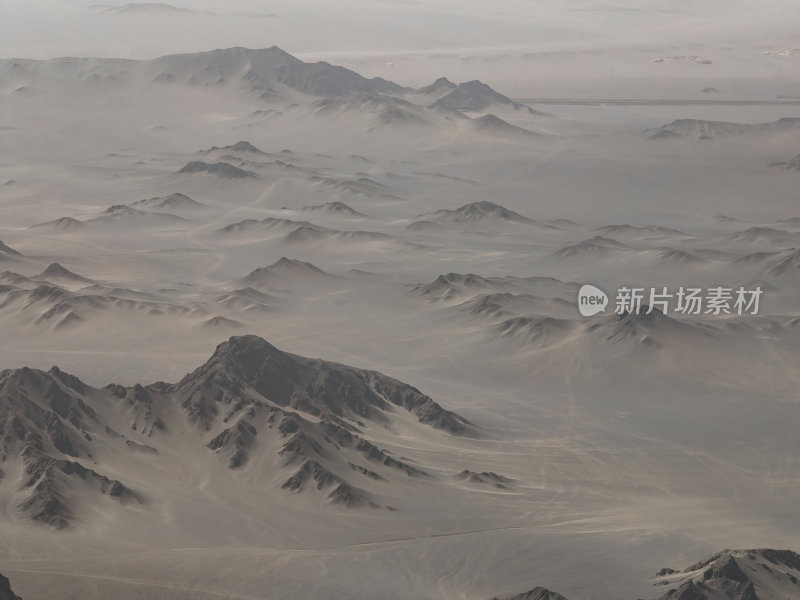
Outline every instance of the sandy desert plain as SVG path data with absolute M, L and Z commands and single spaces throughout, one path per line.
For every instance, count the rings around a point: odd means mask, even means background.
M 231 48 L 141 60 L 76 58 L 0 60 L 0 413 L 0 571 L 23 599 L 137 599 L 562 599 L 539 585 L 572 600 L 727 598 L 774 600 L 800 599 L 800 557 L 746 552 L 716 557 L 717 572 L 675 572 L 727 548 L 800 549 L 800 102 L 768 95 L 740 105 L 710 102 L 702 84 L 681 93 L 698 104 L 521 103 L 471 77 L 413 87 L 323 63 L 301 61 L 279 48 Z M 613 292 L 620 287 L 762 288 L 759 314 L 615 314 Z M 612 295 L 607 311 L 587 318 L 577 312 L 577 289 L 588 282 Z M 722 568 L 732 560 L 748 575 L 744 582 Z

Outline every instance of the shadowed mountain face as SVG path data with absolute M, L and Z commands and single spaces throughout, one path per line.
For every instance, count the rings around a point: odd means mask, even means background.
M 234 144 L 221 147 L 213 146 L 202 153 L 206 154 L 216 152 L 242 153 L 260 155 L 268 155 L 247 141 L 241 140 Z
M 542 587 L 536 587 L 530 591 L 502 599 L 503 600 L 567 600 L 565 597 L 557 593 Z M 498 597 L 491 600 L 501 600 Z
M 26 520 L 60 529 L 91 520 L 93 511 L 108 510 L 109 502 L 124 506 L 148 505 L 148 498 L 133 485 L 107 476 L 100 471 L 108 468 L 124 480 L 126 468 L 102 457 L 139 448 L 155 461 L 162 443 L 193 443 L 199 433 L 201 442 L 193 459 L 213 460 L 211 453 L 231 469 L 244 469 L 253 458 L 276 462 L 283 493 L 317 489 L 329 503 L 347 507 L 378 506 L 361 484 L 399 477 L 429 477 L 424 468 L 396 458 L 362 436 L 366 422 L 389 428 L 404 413 L 444 434 L 468 435 L 476 431 L 468 421 L 444 408 L 414 388 L 378 373 L 284 353 L 257 336 L 240 336 L 219 345 L 208 362 L 173 385 L 93 388 L 54 367 L 47 372 L 25 368 L 0 372 L 0 466 L 19 477 L 0 478 L 0 486 L 17 499 L 11 511 Z M 147 446 L 119 433 L 119 429 L 147 436 Z M 191 422 L 196 434 L 187 434 L 182 423 Z
M 433 107 L 451 110 L 462 111 L 482 111 L 494 106 L 502 106 L 534 113 L 532 109 L 511 100 L 507 97 L 499 93 L 480 81 L 474 80 L 456 86 L 446 95 L 435 102 Z M 444 83 L 435 82 L 435 86 L 442 88 Z
M 446 94 L 458 87 L 457 85 L 451 82 L 445 77 L 440 77 L 431 84 L 420 89 L 419 92 L 425 94 Z
M 682 571 L 666 568 L 660 570 L 653 585 L 671 587 L 665 594 L 658 596 L 657 600 L 784 600 L 800 598 L 800 555 L 790 550 L 756 549 L 752 550 L 725 550 Z M 569 600 L 563 596 L 540 586 L 527 592 L 504 598 L 494 598 L 491 600 Z
M 167 196 L 145 199 L 134 202 L 131 206 L 138 206 L 150 210 L 181 209 L 192 209 L 204 207 L 204 205 L 181 193 L 173 193 Z
M 514 126 L 492 114 L 487 114 L 474 120 L 474 127 L 476 131 L 504 137 L 539 137 L 540 135 L 519 127 Z
M 274 46 L 266 49 L 253 50 L 242 48 L 232 48 L 204 53 L 165 56 L 151 61 L 150 65 L 157 71 L 154 80 L 167 83 L 173 82 L 210 83 L 218 85 L 233 81 L 241 81 L 251 90 L 267 98 L 279 95 L 277 91 L 284 86 L 305 94 L 322 97 L 336 96 L 360 92 L 398 92 L 403 90 L 400 86 L 380 78 L 367 79 L 351 70 L 324 62 L 306 63 Z
M 532 224 L 534 221 L 504 207 L 489 201 L 479 201 L 470 203 L 453 210 L 438 210 L 430 216 L 431 220 L 438 222 L 457 223 L 457 224 L 494 222 L 501 223 Z
M 11 588 L 9 580 L 0 573 L 0 600 L 22 600 L 17 596 L 15 595 Z
M 728 122 L 692 119 L 679 119 L 649 132 L 651 139 L 687 138 L 710 139 L 740 136 L 766 134 L 796 134 L 800 127 L 800 118 L 782 118 L 773 122 L 753 124 L 745 124 Z
M 0 256 L 2 255 L 13 256 L 18 257 L 23 255 L 21 253 L 8 246 L 1 241 L 0 242 Z
M 255 173 L 240 168 L 224 162 L 210 163 L 206 163 L 202 161 L 191 161 L 177 172 L 182 174 L 191 173 L 207 173 L 220 176 L 220 177 L 233 179 L 250 178 L 256 177 Z
M 57 263 L 52 263 L 42 273 L 32 278 L 34 279 L 44 281 L 67 281 L 69 282 L 91 284 L 95 282 L 89 279 L 76 274 L 70 271 Z
M 259 49 L 236 47 L 196 53 L 168 55 L 145 61 L 110 59 L 61 58 L 44 61 L 22 61 L 15 59 L 0 62 L 0 74 L 7 72 L 28 82 L 42 77 L 41 81 L 48 82 L 53 71 L 77 85 L 115 84 L 126 80 L 147 81 L 157 85 L 188 85 L 195 88 L 233 86 L 266 101 L 291 102 L 298 94 L 325 99 L 350 97 L 343 102 L 352 107 L 366 101 L 384 103 L 392 109 L 388 116 L 396 115 L 403 120 L 413 116 L 413 111 L 404 110 L 418 107 L 399 98 L 416 91 L 431 98 L 424 105 L 448 112 L 478 112 L 493 108 L 504 108 L 536 115 L 540 113 L 499 93 L 481 81 L 475 80 L 457 85 L 443 78 L 420 90 L 412 90 L 380 77 L 367 78 L 349 69 L 324 62 L 307 63 L 276 47 Z M 246 147 L 241 143 L 215 150 L 260 154 L 254 147 Z
M 456 435 L 468 434 L 471 428 L 467 421 L 455 414 L 443 409 L 431 399 L 414 388 L 375 372 L 358 370 L 344 365 L 296 356 L 282 352 L 262 339 L 255 336 L 233 337 L 220 346 L 208 362 L 175 385 L 172 390 L 182 395 L 188 404 L 208 398 L 205 390 L 217 384 L 231 393 L 246 386 L 278 406 L 298 409 L 321 418 L 355 420 L 364 418 L 384 422 L 389 414 L 397 407 L 413 413 L 421 422 Z
M 104 495 L 119 502 L 137 499 L 135 495 L 117 480 L 113 480 L 83 464 L 91 464 L 92 435 L 103 431 L 95 411 L 88 403 L 92 391 L 76 378 L 61 372 L 55 367 L 47 373 L 26 368 L 0 372 L 0 462 L 20 462 L 21 484 L 14 490 L 18 499 L 15 509 L 29 519 L 59 529 L 67 527 L 74 516 L 73 510 L 67 498 L 79 488 L 96 496 Z
M 278 282 L 290 280 L 312 280 L 322 278 L 328 278 L 332 276 L 309 262 L 283 257 L 271 265 L 256 269 L 242 279 L 242 283 L 246 285 L 261 286 L 270 285 Z
M 789 550 L 754 549 L 750 550 L 725 550 L 682 571 L 664 569 L 658 573 L 657 585 L 669 585 L 671 589 L 657 599 L 659 600 L 781 600 L 800 597 L 800 555 Z

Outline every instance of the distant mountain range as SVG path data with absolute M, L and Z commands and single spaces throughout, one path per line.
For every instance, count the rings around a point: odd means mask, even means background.
M 659 139 L 692 138 L 706 140 L 736 136 L 764 134 L 795 134 L 800 133 L 800 118 L 786 118 L 779 119 L 773 122 L 753 124 L 746 124 L 729 122 L 693 119 L 680 119 L 648 132 L 650 139 Z
M 194 88 L 227 88 L 264 102 L 285 107 L 304 105 L 320 115 L 347 112 L 372 115 L 372 127 L 469 121 L 468 114 L 478 119 L 473 128 L 480 133 L 517 139 L 532 135 L 530 131 L 508 123 L 494 113 L 542 115 L 529 107 L 514 101 L 477 80 L 456 84 L 443 78 L 421 89 L 408 88 L 379 77 L 367 78 L 349 69 L 324 62 L 307 63 L 273 45 L 264 49 L 230 48 L 197 53 L 170 55 L 146 61 L 92 58 L 62 58 L 40 61 L 25 59 L 0 59 L 0 79 L 14 89 L 33 93 L 59 86 L 78 87 L 141 85 L 142 81 L 155 85 L 182 85 Z M 195 161 L 185 166 L 182 172 L 204 171 L 230 177 L 246 177 L 250 174 L 224 162 Z M 179 9 L 165 5 L 131 4 L 109 9 L 109 14 L 149 13 L 170 14 Z M 229 147 L 210 149 L 257 153 L 261 152 L 241 143 Z

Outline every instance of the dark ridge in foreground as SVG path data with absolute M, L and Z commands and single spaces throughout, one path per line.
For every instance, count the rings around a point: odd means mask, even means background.
M 21 257 L 22 255 L 21 253 L 8 246 L 1 241 L 0 242 L 0 254 L 4 254 Z
M 653 585 L 670 587 L 655 600 L 791 600 L 800 598 L 800 555 L 790 550 L 752 549 L 748 550 L 724 550 L 681 571 L 669 568 L 661 569 L 656 575 Z M 491 600 L 568 600 L 563 596 L 539 586 L 529 591 L 513 596 L 501 598 L 496 597 Z
M 0 573 L 0 600 L 21 600 L 21 598 L 15 595 L 10 586 L 9 580 Z
M 275 493 L 321 494 L 327 504 L 347 508 L 391 508 L 378 502 L 374 482 L 420 478 L 420 484 L 435 480 L 424 465 L 396 456 L 364 437 L 368 422 L 391 430 L 404 413 L 431 428 L 447 434 L 465 436 L 478 432 L 467 420 L 441 406 L 415 388 L 377 372 L 285 353 L 257 336 L 245 335 L 221 343 L 207 362 L 175 384 L 92 387 L 55 367 L 46 372 L 28 368 L 0 371 L 0 497 L 13 498 L 3 510 L 24 520 L 57 530 L 91 522 L 99 512 L 130 510 L 127 506 L 146 505 L 159 491 L 143 493 L 127 480 L 134 465 L 151 469 L 165 443 L 191 443 L 196 448 L 189 459 L 217 461 L 236 471 L 271 465 L 273 483 L 265 486 Z M 3 469 L 8 461 L 21 466 L 22 479 L 4 478 Z M 238 324 L 214 317 L 204 327 L 230 327 Z M 195 431 L 186 432 L 187 422 Z

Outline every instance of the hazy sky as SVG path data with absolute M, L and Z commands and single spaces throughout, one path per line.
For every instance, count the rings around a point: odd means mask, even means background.
M 428 51 L 438 49 L 477 49 L 520 48 L 560 50 L 636 44 L 704 44 L 714 40 L 730 43 L 799 44 L 796 25 L 800 20 L 800 3 L 795 0 L 677 0 L 498 0 L 491 3 L 475 0 L 300 0 L 265 2 L 250 0 L 175 0 L 171 6 L 214 14 L 160 14 L 150 11 L 109 14 L 108 7 L 125 5 L 124 1 L 93 4 L 91 0 L 3 0 L 0 22 L 0 55 L 45 58 L 69 53 L 143 58 L 173 52 L 193 51 L 231 45 L 262 46 L 277 44 L 294 53 L 387 52 Z
M 0 15 L 0 57 L 50 58 L 67 55 L 142 58 L 234 46 L 265 47 L 276 45 L 306 60 L 326 59 L 361 71 L 367 75 L 382 75 L 410 85 L 426 83 L 431 77 L 446 75 L 454 79 L 479 78 L 517 87 L 520 94 L 537 92 L 529 73 L 544 81 L 578 74 L 622 81 L 651 75 L 653 60 L 670 55 L 699 55 L 713 61 L 714 67 L 703 70 L 695 65 L 660 67 L 659 76 L 671 69 L 670 76 L 685 78 L 737 78 L 744 72 L 755 78 L 793 76 L 800 67 L 800 53 L 769 62 L 762 58 L 767 52 L 800 47 L 800 1 L 791 0 L 498 0 L 492 3 L 476 0 L 284 0 L 266 2 L 253 0 L 174 0 L 169 4 L 187 11 L 177 14 L 145 10 L 114 11 L 126 3 L 93 4 L 92 0 L 2 0 Z

